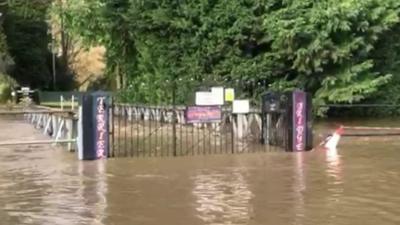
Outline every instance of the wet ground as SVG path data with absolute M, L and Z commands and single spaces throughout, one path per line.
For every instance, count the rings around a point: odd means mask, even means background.
M 346 225 L 400 224 L 400 146 L 400 137 L 348 137 L 343 138 L 337 151 L 327 151 L 319 150 L 299 154 L 279 152 L 250 154 L 202 156 L 171 158 L 112 159 L 107 161 L 85 162 L 78 161 L 75 154 L 49 146 L 0 147 L 0 224 L 9 225 L 31 224 L 44 225 L 69 225 L 73 224 L 92 225 L 242 225 L 247 224 L 256 225 L 319 225 L 323 224 Z M 7 120 L 0 120 L 0 141 L 15 139 L 41 139 L 45 138 L 29 125 L 17 121 Z M 318 126 L 319 131 L 328 125 L 323 123 Z M 393 124 L 392 120 L 385 124 Z

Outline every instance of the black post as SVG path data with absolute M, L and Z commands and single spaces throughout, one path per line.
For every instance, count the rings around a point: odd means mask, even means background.
M 79 158 L 85 160 L 94 160 L 98 159 L 107 158 L 109 150 L 109 125 L 108 127 L 109 117 L 110 97 L 106 94 L 102 92 L 98 92 L 94 93 L 83 95 L 82 104 L 82 147 L 79 151 Z
M 176 116 L 177 118 L 176 111 L 176 80 L 174 75 L 173 81 L 172 94 L 173 112 L 173 146 L 173 156 L 177 156 L 177 148 L 176 131 Z
M 296 90 L 288 94 L 290 95 L 292 104 L 289 117 L 291 118 L 290 130 L 289 136 L 291 137 L 289 143 L 290 143 L 289 150 L 294 152 L 311 150 L 312 148 L 312 140 L 312 128 L 311 99 L 310 94 L 302 91 Z
M 124 119 L 124 156 L 126 157 L 128 156 L 127 143 L 127 121 L 129 114 L 128 116 L 127 108 L 125 107 L 123 107 L 123 109 L 124 115 L 123 113 Z
M 134 144 L 133 140 L 135 136 L 133 131 L 134 125 L 133 111 L 132 108 L 130 108 L 131 112 L 130 117 L 130 143 L 131 141 L 130 146 L 130 155 L 131 157 L 135 156 L 133 154 Z M 133 106 L 129 106 L 131 107 Z
M 111 137 L 111 143 L 109 148 L 111 152 L 111 154 L 109 154 L 111 157 L 115 157 L 115 124 L 114 118 L 115 120 L 114 114 L 115 114 L 114 98 L 111 98 L 111 105 L 110 116 L 109 116 L 111 124 L 111 133 L 110 131 Z
M 231 139 L 232 143 L 231 148 L 231 153 L 234 154 L 235 147 L 234 144 L 235 144 L 235 140 L 234 127 L 233 127 L 234 125 L 233 120 L 234 120 L 233 116 L 234 116 L 232 113 L 231 117 L 232 115 L 231 126 Z

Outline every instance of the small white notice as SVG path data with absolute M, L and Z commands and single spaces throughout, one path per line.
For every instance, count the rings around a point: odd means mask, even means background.
M 196 97 L 195 101 L 196 105 L 201 106 L 209 106 L 216 105 L 215 97 L 214 96 L 212 92 L 196 92 Z
M 222 87 L 212 87 L 211 89 L 211 93 L 212 93 L 215 99 L 214 99 L 216 104 L 214 105 L 224 105 L 224 88 Z
M 233 103 L 233 113 L 236 114 L 245 114 L 250 112 L 250 105 L 249 100 L 234 100 Z
M 195 104 L 199 106 L 210 106 L 223 105 L 224 103 L 224 88 L 222 87 L 213 87 L 211 90 L 211 92 L 207 92 L 201 91 L 203 92 L 196 92 L 196 95 Z

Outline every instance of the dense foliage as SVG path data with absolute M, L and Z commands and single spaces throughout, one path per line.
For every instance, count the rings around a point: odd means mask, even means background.
M 52 4 L 52 0 L 8 0 L 0 2 L 0 8 L 2 24 L 2 29 L 4 32 L 3 40 L 7 47 L 9 54 L 13 60 L 13 66 L 7 68 L 7 72 L 17 81 L 19 85 L 28 86 L 32 88 L 47 89 L 53 89 L 53 76 L 51 46 L 51 32 L 48 18 L 50 8 Z M 63 68 L 61 59 L 57 58 L 55 61 L 57 78 L 57 89 L 70 88 L 73 81 Z M 3 54 L 6 51 L 1 48 Z
M 400 98 L 395 94 L 400 88 L 399 65 L 400 0 L 241 0 L 105 0 L 53 0 L 52 11 L 58 14 L 64 34 L 79 40 L 87 47 L 100 44 L 106 47 L 106 72 L 109 88 L 121 91 L 121 96 L 124 101 L 153 103 L 170 102 L 172 90 L 176 86 L 178 102 L 188 101 L 194 90 L 215 85 L 235 87 L 239 96 L 257 100 L 265 90 L 288 90 L 299 88 L 311 92 L 316 103 L 399 102 Z M 49 71 L 46 61 L 46 46 L 49 42 L 44 21 L 44 15 L 51 0 L 34 0 L 27 11 L 17 6 L 8 20 L 7 31 L 13 31 L 8 38 L 10 50 L 18 66 L 14 73 L 17 80 L 25 80 L 26 76 L 35 76 L 34 81 L 43 86 L 48 81 Z M 35 12 L 31 15 L 21 15 L 21 12 Z M 24 18 L 33 23 L 21 23 Z M 33 59 L 30 54 L 38 56 Z
M 160 0 L 117 0 L 113 1 L 101 0 L 70 0 L 66 14 L 69 32 L 79 35 L 88 43 L 101 43 L 107 47 L 107 73 L 111 79 L 116 78 L 125 91 L 125 100 L 151 102 L 162 102 L 169 98 L 174 79 L 178 87 L 178 96 L 182 102 L 193 89 L 203 85 L 214 85 L 221 84 L 235 87 L 242 97 L 256 98 L 267 89 L 284 90 L 299 88 L 312 92 L 317 103 L 338 102 L 358 102 L 367 98 L 372 99 L 382 87 L 397 87 L 398 56 L 390 46 L 398 45 L 395 37 L 398 33 L 400 1 L 394 0 L 320 0 L 270 0 L 266 1 L 254 0 L 194 0 L 188 1 Z
M 12 66 L 13 62 L 12 58 L 9 56 L 7 44 L 6 37 L 3 30 L 1 25 L 3 22 L 2 18 L 0 16 L 0 103 L 6 102 L 9 96 L 11 89 L 12 85 L 16 84 L 15 83 L 6 73 L 8 68 Z M 0 13 L 4 14 L 3 13 L 5 9 L 5 5 L 0 4 Z
M 10 75 L 16 79 L 21 85 L 28 85 L 33 88 L 46 87 L 50 83 L 51 73 L 48 61 L 49 57 L 51 59 L 48 48 L 48 44 L 50 40 L 48 33 L 48 26 L 46 22 L 46 11 L 50 0 L 46 1 L 42 0 L 34 0 L 32 1 L 9 1 L 7 9 L 4 13 L 4 20 L 3 24 L 5 33 L 7 37 L 7 42 L 10 54 L 13 58 L 15 64 L 13 68 L 10 72 Z
M 12 60 L 10 56 L 9 55 L 6 38 L 6 35 L 4 34 L 3 25 L 2 27 L 3 22 L 3 18 L 2 16 L 5 11 L 6 7 L 6 6 L 5 2 L 1 3 L 0 4 L 0 14 L 1 12 L 0 20 L 0 74 L 2 74 L 6 72 L 8 65 L 9 67 L 12 63 Z

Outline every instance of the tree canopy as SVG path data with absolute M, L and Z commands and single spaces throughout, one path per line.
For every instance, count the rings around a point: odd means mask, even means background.
M 168 96 L 167 82 L 176 79 L 182 101 L 189 90 L 204 84 L 222 84 L 235 87 L 243 97 L 257 98 L 265 89 L 284 90 L 300 88 L 313 93 L 315 101 L 319 103 L 332 102 L 357 102 L 375 95 L 385 84 L 395 80 L 398 58 L 392 58 L 384 64 L 378 54 L 388 54 L 380 50 L 380 47 L 396 44 L 396 40 L 388 40 L 388 34 L 396 33 L 399 22 L 399 2 L 395 0 L 323 0 L 319 1 L 307 0 L 240 0 L 236 1 L 224 0 L 196 0 L 188 1 L 160 0 L 118 0 L 114 1 L 98 0 L 71 0 L 66 14 L 69 32 L 76 34 L 88 43 L 100 43 L 106 46 L 108 71 L 109 77 L 117 77 L 125 92 L 126 100 L 150 102 L 164 101 Z
M 298 88 L 313 93 L 315 103 L 353 103 L 363 101 L 373 102 L 380 101 L 399 101 L 400 97 L 392 98 L 388 97 L 388 90 L 399 90 L 399 46 L 398 41 L 400 25 L 400 2 L 396 0 L 247 0 L 180 0 L 69 0 L 57 2 L 62 4 L 61 10 L 56 11 L 63 20 L 63 29 L 69 36 L 79 40 L 86 46 L 101 45 L 106 48 L 106 74 L 111 88 L 120 91 L 122 100 L 127 101 L 149 103 L 169 102 L 171 98 L 171 88 L 176 84 L 178 101 L 183 102 L 187 100 L 188 94 L 203 86 L 222 85 L 236 88 L 239 96 L 258 100 L 261 93 L 267 90 L 290 90 Z M 46 39 L 44 35 L 34 46 L 43 46 Z M 45 33 L 40 29 L 41 23 L 35 23 L 37 32 Z M 24 29 L 24 26 L 13 26 L 19 29 Z
M 28 85 L 33 88 L 46 87 L 51 80 L 50 64 L 48 62 L 50 55 L 48 44 L 50 41 L 50 37 L 48 34 L 48 26 L 46 22 L 46 17 L 47 9 L 51 0 L 38 0 L 26 1 L 17 0 L 13 1 L 10 1 L 4 13 L 4 20 L 3 25 L 9 51 L 9 52 L 13 59 L 15 64 L 9 74 L 16 79 L 21 85 Z
M 7 46 L 7 52 L 13 61 L 13 66 L 6 71 L 21 85 L 28 86 L 32 88 L 45 89 L 61 89 L 64 87 L 68 87 L 72 80 L 67 78 L 69 74 L 62 70 L 62 57 L 57 56 L 53 63 L 52 56 L 52 45 L 51 24 L 49 24 L 49 13 L 52 8 L 53 0 L 4 0 L 0 3 L 1 21 L 4 46 Z M 57 77 L 57 86 L 53 88 L 53 64 L 55 65 Z M 1 52 L 6 52 L 2 47 Z

